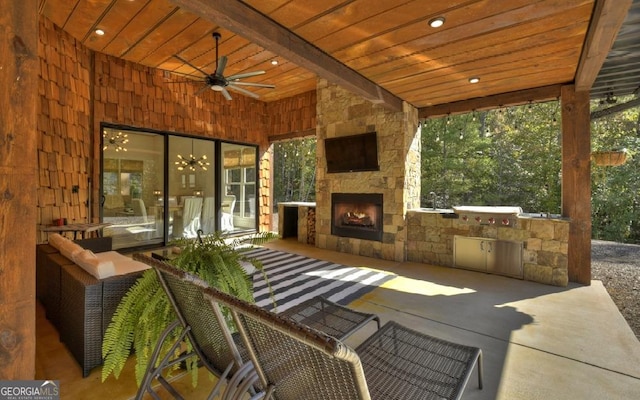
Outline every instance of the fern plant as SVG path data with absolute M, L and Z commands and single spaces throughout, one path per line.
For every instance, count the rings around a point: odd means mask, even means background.
M 152 353 L 161 334 L 177 317 L 154 271 L 150 269 L 145 272 L 124 296 L 116 310 L 104 336 L 102 352 L 104 363 L 101 376 L 103 382 L 111 375 L 118 378 L 133 348 L 135 359 L 135 369 L 136 380 L 139 386 Z M 246 255 L 245 250 L 277 238 L 275 234 L 268 232 L 262 232 L 243 239 L 231 239 L 218 232 L 195 240 L 185 239 L 177 240 L 171 243 L 180 249 L 178 256 L 168 262 L 175 267 L 198 276 L 211 286 L 249 302 L 254 303 L 252 281 L 245 271 L 244 264 L 249 263 L 268 280 L 260 261 Z M 197 360 L 193 357 L 187 361 L 187 369 L 192 371 L 193 384 L 197 384 Z M 175 328 L 161 353 L 166 354 L 172 344 L 178 339 L 179 330 Z M 186 340 L 181 351 L 191 351 L 191 344 Z

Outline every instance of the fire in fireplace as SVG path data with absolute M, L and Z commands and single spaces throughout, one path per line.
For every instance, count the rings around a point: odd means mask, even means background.
M 336 236 L 347 237 L 378 241 L 382 241 L 382 236 L 383 194 L 336 193 L 332 193 L 332 220 L 331 233 Z

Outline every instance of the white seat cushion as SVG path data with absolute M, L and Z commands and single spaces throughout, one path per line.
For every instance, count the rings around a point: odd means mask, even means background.
M 76 256 L 75 261 L 77 265 L 84 269 L 84 270 L 98 279 L 104 279 L 115 275 L 116 271 L 113 261 L 107 260 L 100 260 L 91 250 L 83 250 Z
M 96 255 L 99 260 L 104 261 L 112 261 L 115 268 L 114 276 L 122 275 L 134 272 L 141 271 L 145 270 L 150 268 L 150 266 L 144 263 L 134 260 L 115 251 L 110 251 L 106 252 L 98 253 Z

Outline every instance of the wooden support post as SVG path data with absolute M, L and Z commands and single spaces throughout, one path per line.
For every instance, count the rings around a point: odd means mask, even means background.
M 38 1 L 33 0 L 3 2 L 0 8 L 0 82 L 0 171 L 0 265 L 0 380 L 26 380 L 34 378 L 35 368 L 35 262 L 36 222 L 36 191 L 38 75 L 39 64 L 38 53 Z
M 574 85 L 568 85 L 561 88 L 562 122 L 562 215 L 571 219 L 568 248 L 568 273 L 569 281 L 590 285 L 591 275 L 591 207 L 590 140 L 589 92 L 576 92 Z

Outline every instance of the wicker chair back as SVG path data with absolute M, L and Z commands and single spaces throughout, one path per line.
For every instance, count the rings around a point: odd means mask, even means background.
M 285 316 L 279 316 L 256 306 L 213 289 L 206 289 L 205 294 L 212 302 L 220 304 L 230 309 L 260 378 L 262 386 L 273 392 L 273 398 L 280 400 L 298 400 L 303 398 L 311 400 L 370 399 L 364 374 L 358 355 L 353 350 L 336 339 L 321 332 L 307 327 Z

